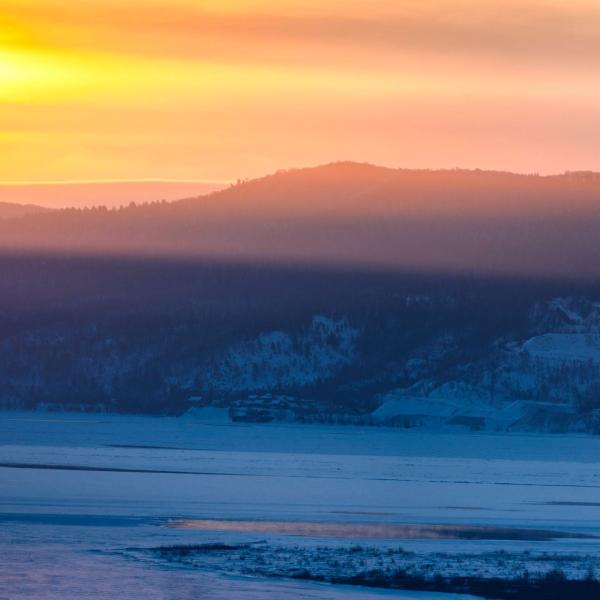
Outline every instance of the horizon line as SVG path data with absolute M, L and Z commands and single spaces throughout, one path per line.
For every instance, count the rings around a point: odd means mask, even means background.
M 600 172 L 593 169 L 567 169 L 560 171 L 547 172 L 541 171 L 517 171 L 495 168 L 465 167 L 412 167 L 397 167 L 381 165 L 369 162 L 348 160 L 340 160 L 302 167 L 290 167 L 277 170 L 265 175 L 248 178 L 255 179 L 274 174 L 280 171 L 290 171 L 315 168 L 343 163 L 353 163 L 359 165 L 367 165 L 394 170 L 421 171 L 462 171 L 498 173 L 526 176 L 554 177 L 572 174 L 600 174 Z M 164 178 L 138 178 L 122 179 L 92 179 L 38 180 L 32 181 L 0 180 L 0 186 L 37 186 L 70 185 L 133 183 L 167 183 L 229 185 L 234 183 L 240 179 L 186 179 Z
M 0 180 L 0 186 L 33 186 L 56 185 L 100 184 L 138 183 L 175 183 L 204 184 L 227 185 L 235 182 L 235 180 L 201 179 L 181 179 L 159 178 L 135 178 L 131 179 L 94 179 L 72 180 L 49 180 L 27 181 L 4 181 Z

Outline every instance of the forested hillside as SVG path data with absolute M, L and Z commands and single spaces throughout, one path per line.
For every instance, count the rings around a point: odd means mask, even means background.
M 0 224 L 0 247 L 9 250 L 147 256 L 320 264 L 388 268 L 460 271 L 543 277 L 599 277 L 600 179 L 595 174 L 577 173 L 553 177 L 479 171 L 426 171 L 395 170 L 355 163 L 336 163 L 315 168 L 287 171 L 238 184 L 219 192 L 178 202 L 159 202 L 117 209 L 100 206 L 92 209 L 55 211 Z
M 598 288 L 585 284 L 410 273 L 181 261 L 20 256 L 12 255 L 0 260 L 2 286 L 0 368 L 2 406 L 172 414 L 179 414 L 193 406 L 224 406 L 273 418 L 326 421 L 331 420 L 409 426 L 455 423 L 471 427 L 592 430 L 600 403 L 600 307 L 591 299 L 600 297 Z
M 409 427 L 449 425 L 503 429 L 596 430 L 600 416 L 600 224 L 600 178 L 594 173 L 574 173 L 553 177 L 477 171 L 406 171 L 352 163 L 336 163 L 315 168 L 285 171 L 201 197 L 115 209 L 58 210 L 0 222 L 0 403 L 6 407 L 41 407 L 167 414 L 207 405 L 230 407 L 234 418 L 356 421 Z

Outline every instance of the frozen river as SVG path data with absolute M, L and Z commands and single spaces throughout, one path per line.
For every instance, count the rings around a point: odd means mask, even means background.
M 576 578 L 600 566 L 600 436 L 513 435 L 280 424 L 232 424 L 215 411 L 178 418 L 161 418 L 45 413 L 0 412 L 0 599 L 105 599 L 182 600 L 201 598 L 451 598 L 443 594 L 389 591 L 290 579 L 300 568 L 326 575 L 333 569 L 404 568 L 453 574 L 503 575 L 502 570 L 561 568 Z M 200 546 L 200 554 L 175 560 L 160 548 Z

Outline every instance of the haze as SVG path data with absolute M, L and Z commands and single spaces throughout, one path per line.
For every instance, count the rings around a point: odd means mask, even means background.
M 35 205 L 50 208 L 91 207 L 96 206 L 117 207 L 135 203 L 153 202 L 162 200 L 171 201 L 204 194 L 226 187 L 227 182 L 209 181 L 205 182 L 199 181 L 96 181 L 80 182 L 69 182 L 0 183 L 0 202 Z
M 600 84 L 596 71 L 600 51 L 600 6 L 593 0 L 491 0 L 355 1 L 277 0 L 239 1 L 149 0 L 83 0 L 67 3 L 57 0 L 3 0 L 0 29 L 0 180 L 25 182 L 67 180 L 224 180 L 260 176 L 278 169 L 348 159 L 400 167 L 473 167 L 544 173 L 578 169 L 597 169 L 597 140 L 600 133 Z

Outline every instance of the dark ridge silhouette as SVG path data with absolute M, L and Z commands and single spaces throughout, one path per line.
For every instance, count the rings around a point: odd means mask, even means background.
M 313 168 L 286 171 L 252 181 L 242 182 L 220 192 L 170 203 L 160 202 L 114 210 L 105 209 L 63 210 L 28 216 L 16 222 L 0 223 L 0 247 L 11 250 L 163 256 L 194 258 L 219 258 L 252 261 L 342 265 L 457 272 L 498 273 L 536 277 L 596 278 L 600 273 L 600 179 L 595 173 L 569 173 L 557 176 L 520 175 L 500 172 L 453 170 L 439 171 L 390 169 L 364 164 L 341 162 Z

